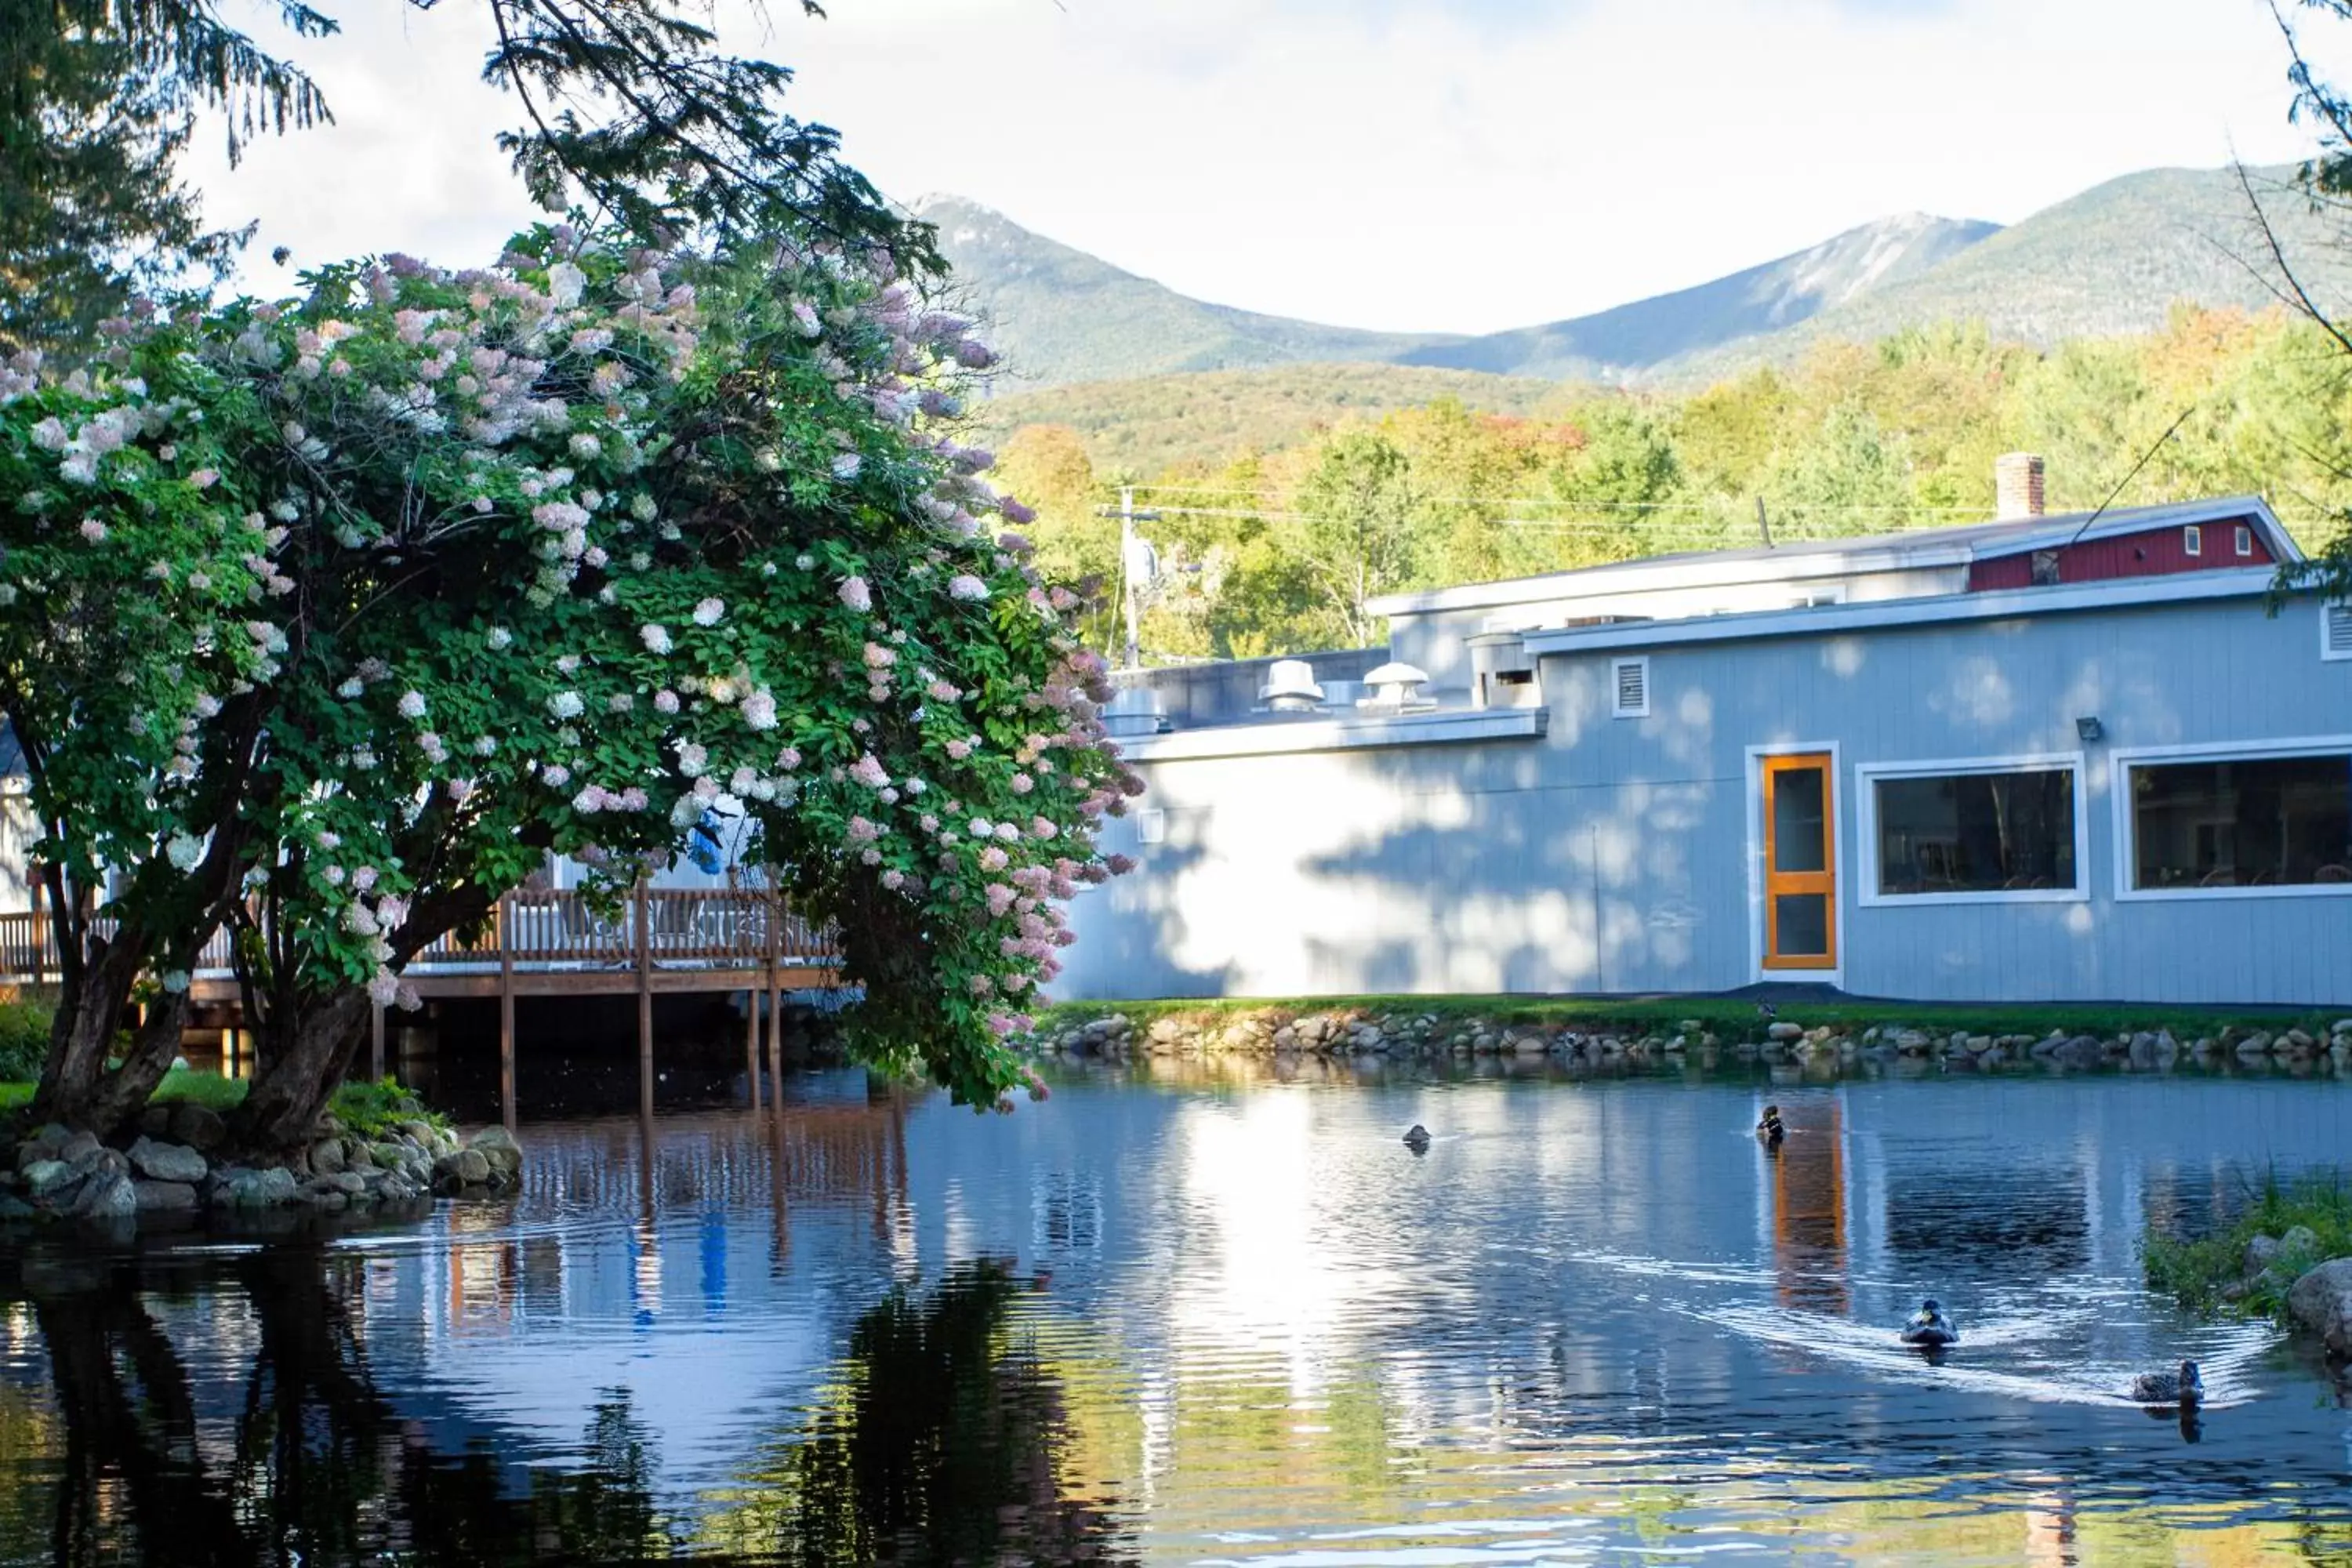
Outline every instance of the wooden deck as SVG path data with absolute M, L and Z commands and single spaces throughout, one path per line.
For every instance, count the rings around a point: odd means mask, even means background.
M 630 994 L 637 998 L 642 1100 L 651 1106 L 653 1080 L 651 1002 L 656 994 L 740 992 L 769 994 L 773 1016 L 784 993 L 836 984 L 840 959 L 831 932 L 814 928 L 766 892 L 729 889 L 653 889 L 640 886 L 614 907 L 600 910 L 577 892 L 518 892 L 503 900 L 479 939 L 470 943 L 446 937 L 426 948 L 406 969 L 403 979 L 425 999 L 498 999 L 501 1005 L 501 1100 L 509 1127 L 514 1121 L 515 1002 L 521 997 Z M 0 985 L 42 984 L 58 977 L 58 962 L 47 912 L 37 906 L 33 912 L 0 915 Z M 230 961 L 230 935 L 223 931 L 207 946 L 191 976 L 190 999 L 200 1007 L 235 1009 L 241 1000 Z M 747 1008 L 747 1067 L 758 1102 L 761 1008 Z M 372 1075 L 383 1075 L 384 1015 L 376 1009 L 371 1052 Z M 768 1057 L 772 1079 L 780 1066 L 778 1043 L 771 1028 Z

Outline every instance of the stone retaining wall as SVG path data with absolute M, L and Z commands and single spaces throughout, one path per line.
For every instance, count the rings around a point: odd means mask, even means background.
M 493 1194 L 517 1185 L 522 1152 L 504 1128 L 489 1128 L 466 1142 L 425 1121 L 411 1121 L 373 1139 L 344 1131 L 331 1114 L 314 1144 L 275 1164 L 241 1163 L 215 1158 L 226 1135 L 221 1117 L 200 1105 L 151 1107 L 131 1141 L 110 1147 L 89 1132 L 46 1125 L 17 1143 L 13 1168 L 0 1171 L 0 1220 L 77 1219 L 125 1222 L 144 1215 L 301 1206 L 322 1212 L 391 1209 L 425 1202 L 431 1194 Z
M 1693 1018 L 1666 1030 L 1580 1026 L 1565 1023 L 1504 1023 L 1473 1017 L 1349 1009 L 1310 1013 L 1270 1008 L 1190 1017 L 1168 1015 L 1145 1025 L 1115 1011 L 1041 1033 L 1026 1043 L 1038 1057 L 1118 1060 L 1251 1056 L 1377 1057 L 1417 1060 L 1506 1057 L 1588 1065 L 1740 1061 L 1789 1064 L 1832 1071 L 1845 1064 L 1916 1058 L 1965 1069 L 2037 1062 L 2063 1069 L 2165 1070 L 2180 1064 L 2262 1063 L 2352 1074 L 2352 1017 L 2338 1020 L 2324 1034 L 2291 1027 L 2273 1032 L 2233 1027 L 2183 1042 L 2166 1030 L 2102 1037 L 2055 1030 L 2045 1035 L 1988 1035 L 1913 1028 L 1902 1023 L 1816 1026 L 1784 1020 L 1759 1026 L 1759 1038 L 1727 1038 Z

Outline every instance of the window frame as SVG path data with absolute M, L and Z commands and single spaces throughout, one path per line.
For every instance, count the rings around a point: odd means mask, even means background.
M 2084 903 L 2091 898 L 2090 846 L 2087 790 L 2088 766 L 2085 752 L 2075 751 L 1967 758 L 1856 763 L 1854 767 L 1858 904 L 1872 908 L 1936 908 L 1962 905 Z M 2074 880 L 2072 886 L 2048 889 L 2000 889 L 1927 893 L 1888 893 L 1882 890 L 1876 784 L 1881 780 L 1927 778 L 2065 771 L 2072 778 Z
M 2247 762 L 2341 755 L 2352 774 L 2352 734 L 2116 749 L 2111 755 L 2109 785 L 2114 861 L 2114 898 L 2118 902 L 2184 902 L 2260 899 L 2352 897 L 2352 882 L 2158 889 L 2138 889 L 2132 884 L 2137 865 L 2136 822 L 2129 772 L 2135 764 Z
M 2192 558 L 2202 558 L 2202 525 L 2194 523 L 2184 525 L 2182 532 L 2182 543 L 2184 555 Z
M 1612 656 L 1609 660 L 1609 681 L 1611 691 L 1611 715 L 1613 720 L 1639 720 L 1650 717 L 1653 710 L 1653 700 L 1651 658 L 1646 655 L 1633 656 Z M 1637 667 L 1641 669 L 1642 700 L 1638 707 L 1622 706 L 1620 700 L 1622 692 L 1621 671 L 1628 667 Z
M 2352 660 L 2352 636 L 2348 636 L 2340 645 L 2331 635 L 2332 616 L 2337 613 L 2346 616 L 2347 631 L 2352 631 L 2352 600 L 2334 600 L 2323 599 L 2318 602 L 2318 615 L 2320 643 L 2320 658 L 2323 662 L 2340 662 Z
M 2234 527 L 2233 544 L 2235 556 L 2242 559 L 2252 559 L 2254 555 L 2253 531 L 2249 524 L 2240 523 Z

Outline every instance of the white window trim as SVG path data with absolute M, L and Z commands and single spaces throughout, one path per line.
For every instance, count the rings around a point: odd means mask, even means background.
M 2234 526 L 2233 544 L 2235 556 L 2251 560 L 2253 554 L 2253 530 L 2248 525 L 2241 523 Z
M 1847 824 L 1853 816 L 1849 806 L 1837 799 L 1843 776 L 1840 742 L 1780 742 L 1746 747 L 1745 784 L 1748 832 L 1747 863 L 1750 973 L 1753 983 L 1816 984 L 1843 988 L 1848 959 L 1848 931 L 1843 916 L 1848 904 L 1853 862 Z M 1763 761 L 1773 756 L 1827 754 L 1832 785 L 1832 841 L 1836 868 L 1836 895 L 1830 902 L 1837 967 L 1830 969 L 1769 969 L 1765 968 L 1764 836 L 1762 792 Z
M 1650 657 L 1643 655 L 1612 657 L 1609 662 L 1609 676 L 1612 701 L 1612 718 L 1621 720 L 1650 718 L 1653 709 L 1651 680 L 1652 673 Z M 1643 700 L 1638 708 L 1620 707 L 1619 699 L 1622 687 L 1619 672 L 1628 666 L 1638 666 L 1641 671 Z
M 2261 741 L 2117 749 L 2111 753 L 2110 796 L 2115 862 L 2115 898 L 2117 902 L 2180 902 L 2284 899 L 2352 897 L 2352 883 L 2142 889 L 2132 886 L 2136 859 L 2129 770 L 2133 763 L 2249 760 L 2342 754 L 2352 760 L 2352 735 L 2279 738 Z
M 1136 840 L 1139 846 L 1157 845 L 1165 842 L 1167 827 L 1167 813 L 1164 808 L 1148 807 L 1138 810 L 1135 814 Z
M 2084 752 L 2075 752 L 1916 762 L 1857 763 L 1853 771 L 1857 846 L 1857 904 L 1868 908 L 1940 907 L 1969 904 L 2085 903 L 2090 898 L 2090 833 L 2085 783 L 2088 766 Z M 1881 890 L 1875 785 L 1881 779 L 1976 775 L 2062 770 L 2072 773 L 2075 882 L 2069 888 L 1973 890 L 1937 893 L 1888 894 Z
M 2189 557 L 2202 557 L 2202 526 L 2199 524 L 2189 524 L 2184 526 L 2182 531 L 2184 554 Z
M 2323 599 L 2318 602 L 2319 641 L 2321 660 L 2327 662 L 2340 662 L 2352 660 L 2352 640 L 2340 648 L 2331 647 L 2328 635 L 2330 608 L 2342 608 L 2352 609 L 2352 601 L 2333 601 Z

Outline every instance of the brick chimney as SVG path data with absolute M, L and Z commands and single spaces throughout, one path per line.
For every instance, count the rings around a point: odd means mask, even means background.
M 2045 515 L 2044 459 L 2037 454 L 2013 453 L 1997 458 L 1995 468 L 1998 521 L 2022 521 Z

